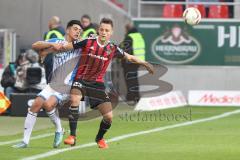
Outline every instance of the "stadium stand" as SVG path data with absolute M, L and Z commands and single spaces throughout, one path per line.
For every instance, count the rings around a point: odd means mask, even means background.
M 181 5 L 175 4 L 177 5 L 173 4 L 165 4 L 163 7 L 163 11 L 162 16 L 165 18 L 178 18 L 182 17 L 183 10 L 183 6 Z
M 229 9 L 227 5 L 212 5 L 210 6 L 209 7 L 209 11 L 208 18 L 229 18 Z
M 137 17 L 151 17 L 172 18 L 181 18 L 182 8 L 183 10 L 187 7 L 195 7 L 199 9 L 203 18 L 236 18 L 237 15 L 234 15 L 234 12 L 235 8 L 240 6 L 239 2 L 231 0 L 208 1 L 203 0 L 201 1 L 190 0 L 186 1 L 179 0 L 179 1 L 174 0 L 168 1 L 154 0 L 149 1 L 145 0 L 140 0 L 134 4 L 140 7 L 136 7 L 133 9 L 137 9 Z

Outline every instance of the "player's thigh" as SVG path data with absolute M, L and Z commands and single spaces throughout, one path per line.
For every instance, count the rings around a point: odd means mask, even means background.
M 109 120 L 107 121 L 112 121 L 113 115 L 112 111 L 112 107 L 111 102 L 106 102 L 99 104 L 97 107 L 97 108 L 102 115 L 104 119 Z
M 57 97 L 53 95 L 51 96 L 43 103 L 43 107 L 46 111 L 50 111 L 54 109 L 52 108 L 55 108 L 56 104 L 57 106 L 58 101 Z
M 44 103 L 44 99 L 42 97 L 38 96 L 39 97 L 36 97 L 30 109 L 31 112 L 38 113 L 42 107 L 43 103 Z

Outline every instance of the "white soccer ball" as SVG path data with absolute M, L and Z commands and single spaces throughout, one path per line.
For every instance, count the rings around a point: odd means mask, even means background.
M 193 7 L 188 7 L 190 8 L 186 8 L 183 14 L 184 21 L 188 24 L 191 25 L 196 25 L 200 22 L 201 18 L 201 14 L 198 9 Z

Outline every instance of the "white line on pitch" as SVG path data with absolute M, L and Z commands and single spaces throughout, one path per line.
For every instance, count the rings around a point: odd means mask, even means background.
M 207 118 L 199 119 L 194 121 L 190 121 L 172 125 L 161 127 L 149 130 L 137 132 L 127 134 L 109 139 L 107 142 L 112 142 L 121 140 L 132 137 L 145 134 L 152 133 L 156 132 L 170 129 L 179 127 L 186 126 L 203 122 L 211 121 L 214 120 L 230 116 L 231 115 L 240 113 L 240 110 L 233 110 L 235 111 L 228 112 L 215 116 L 214 116 Z M 88 144 L 84 144 L 69 148 L 65 148 L 57 150 L 53 150 L 48 152 L 39 154 L 21 159 L 22 160 L 35 160 L 51 156 L 67 151 L 83 148 L 91 147 L 96 145 L 96 143 L 86 143 Z
M 32 137 L 31 140 L 34 140 L 43 138 L 47 137 L 52 136 L 55 134 L 53 133 L 46 133 L 48 134 L 43 134 Z M 23 139 L 17 139 L 15 140 L 8 141 L 2 142 L 0 142 L 0 147 L 2 145 L 13 144 L 19 142 L 23 141 L 21 140 Z

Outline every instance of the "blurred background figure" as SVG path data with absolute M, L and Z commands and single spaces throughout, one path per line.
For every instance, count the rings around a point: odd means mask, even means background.
M 16 69 L 16 82 L 14 86 L 14 88 L 15 92 L 20 93 L 18 92 L 25 93 L 37 93 L 41 91 L 46 85 L 45 69 L 39 64 L 39 58 L 38 54 L 34 51 L 30 49 L 24 53 L 24 57 L 21 62 Z
M 96 34 L 97 32 L 96 33 L 97 26 L 95 25 L 93 25 L 93 22 L 92 24 L 91 19 L 89 15 L 86 14 L 82 16 L 81 19 L 81 23 L 83 30 L 82 36 L 80 36 L 84 39 L 88 37 L 92 34 Z
M 60 18 L 56 16 L 52 16 L 54 17 L 51 17 L 48 23 L 49 31 L 44 34 L 44 40 L 48 40 L 54 38 L 64 39 L 65 31 L 66 30 L 62 27 Z M 47 81 L 49 81 L 51 77 L 51 73 L 53 66 L 53 56 L 52 54 L 48 54 L 44 59 L 43 63 L 45 68 L 46 76 Z
M 19 54 L 15 62 L 10 62 L 9 64 L 4 70 L 1 80 L 1 85 L 4 89 L 4 94 L 8 97 L 6 98 L 10 99 L 10 94 L 14 92 L 15 91 L 14 87 L 16 80 L 16 69 L 24 60 L 24 53 L 20 54 Z
M 52 17 L 51 17 L 48 23 L 48 25 L 49 31 L 44 34 L 44 40 L 48 40 L 53 38 L 57 38 L 64 39 L 65 31 L 65 29 L 61 26 L 61 22 L 59 17 L 55 16 L 54 16 Z
M 27 51 L 20 54 L 18 56 L 15 62 L 10 62 L 8 66 L 5 69 L 2 76 L 1 81 L 1 85 L 4 89 L 4 93 L 9 100 L 11 100 L 11 94 L 14 93 L 37 93 L 39 92 L 45 87 L 46 83 L 45 71 L 43 67 L 39 65 L 39 57 L 37 53 L 32 50 L 27 50 Z M 6 113 L 11 113 L 10 109 L 12 108 L 9 108 Z
M 126 32 L 125 38 L 124 40 L 121 44 L 121 48 L 126 52 L 137 57 L 142 60 L 145 60 L 145 42 L 143 37 L 141 33 L 139 33 L 137 29 L 134 27 L 133 23 L 129 23 L 125 26 Z M 127 91 L 126 96 L 126 100 L 130 102 L 131 101 L 133 101 L 133 103 L 137 103 L 138 102 L 140 98 L 139 91 L 139 85 L 138 80 L 137 78 L 131 79 L 131 81 L 127 80 L 131 77 L 138 77 L 138 70 L 139 66 L 135 64 L 133 64 L 124 60 L 122 60 L 122 64 Z

